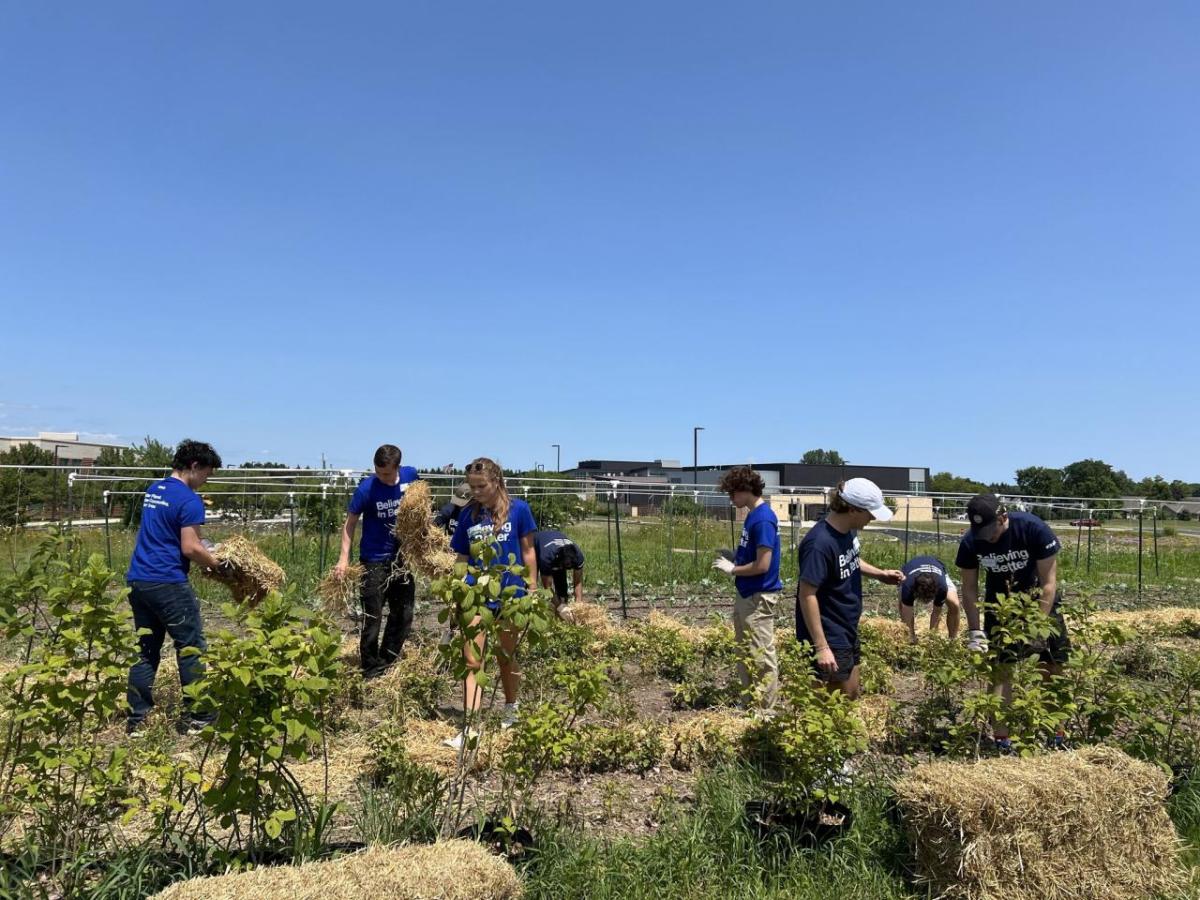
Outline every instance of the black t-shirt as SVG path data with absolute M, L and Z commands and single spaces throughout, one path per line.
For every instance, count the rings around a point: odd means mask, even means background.
M 826 641 L 831 648 L 850 649 L 858 645 L 858 627 L 862 612 L 862 581 L 860 567 L 860 542 L 856 532 L 841 533 L 822 519 L 806 534 L 799 547 L 799 579 L 816 587 L 821 624 Z M 801 613 L 798 589 L 796 616 L 797 639 L 813 642 Z
M 582 568 L 584 560 L 583 553 L 573 541 L 560 531 L 552 530 L 537 531 L 533 536 L 534 544 L 538 560 L 538 572 L 547 574 L 555 570 L 563 570 L 567 567 L 561 562 L 559 555 L 565 547 L 574 547 L 578 555 L 578 563 L 571 568 Z
M 446 502 L 434 517 L 434 524 L 445 530 L 449 535 L 453 536 L 457 526 L 457 520 L 462 508 L 451 502 Z
M 906 579 L 899 586 L 900 602 L 907 606 L 914 606 L 915 575 L 926 573 L 932 574 L 937 578 L 938 588 L 933 602 L 934 606 L 941 607 L 945 605 L 947 599 L 949 586 L 946 566 L 934 556 L 917 556 L 905 563 L 902 567 Z
M 998 594 L 1026 592 L 1040 585 L 1036 562 L 1056 556 L 1060 549 L 1060 543 L 1048 525 L 1038 517 L 1029 513 L 1016 511 L 1008 513 L 1008 526 L 996 544 L 979 540 L 969 529 L 961 539 L 955 563 L 960 569 L 974 569 L 983 568 L 986 572 L 986 600 L 994 602 Z

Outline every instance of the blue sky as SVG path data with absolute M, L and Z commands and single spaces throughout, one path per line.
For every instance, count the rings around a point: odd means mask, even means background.
M 691 457 L 691 426 L 702 425 L 701 462 L 793 460 L 809 447 L 837 447 L 851 462 L 927 466 L 998 480 L 1020 466 L 1101 457 L 1131 473 L 1200 480 L 1196 360 L 1200 154 L 1195 86 L 1200 82 L 1200 7 L 1189 3 L 828 4 L 552 3 L 121 3 L 82 5 L 3 2 L 0 21 L 0 433 L 37 428 L 211 440 L 227 458 L 366 466 L 378 442 L 398 442 L 414 465 L 440 465 L 487 453 L 516 468 L 586 457 Z

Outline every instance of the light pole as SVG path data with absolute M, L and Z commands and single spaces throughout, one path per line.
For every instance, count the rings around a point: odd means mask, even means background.
M 561 472 L 561 446 L 558 444 L 553 444 L 551 445 L 556 451 L 556 472 Z
M 693 484 L 696 485 L 698 481 L 698 432 L 705 429 L 701 426 L 693 427 L 693 441 L 694 447 L 693 470 Z

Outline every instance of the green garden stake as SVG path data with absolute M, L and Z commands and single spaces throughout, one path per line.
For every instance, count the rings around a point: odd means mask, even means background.
M 940 509 L 935 509 L 935 522 L 937 534 L 937 546 L 940 550 L 942 540 L 942 536 L 940 524 Z
M 1088 531 L 1087 552 L 1086 572 L 1090 574 L 1092 557 L 1092 530 L 1090 527 Z M 1091 518 L 1092 511 L 1088 510 L 1088 518 Z
M 1153 510 L 1152 526 L 1153 528 L 1153 545 L 1156 579 L 1160 577 L 1159 557 L 1158 548 L 1158 530 L 1157 526 L 1158 510 L 1156 506 Z
M 674 576 L 674 558 L 675 556 L 673 542 L 673 509 L 674 487 L 673 485 L 669 488 L 670 494 L 667 503 L 667 540 L 668 562 L 669 570 L 672 580 Z
M 612 563 L 612 528 L 611 524 L 612 510 L 612 502 L 606 503 L 606 531 L 607 541 L 608 561 Z
M 699 514 L 698 491 L 694 491 L 693 532 L 693 546 L 692 569 L 693 574 L 695 573 L 698 557 L 698 540 Z
M 1138 551 L 1137 567 L 1138 585 L 1138 597 L 1140 601 L 1142 596 L 1143 580 L 1143 567 L 1142 562 L 1144 523 L 1143 514 L 1143 510 L 1139 508 Z
M 906 508 L 905 527 L 905 533 L 904 556 L 905 561 L 908 560 L 910 529 L 910 502 L 906 498 L 905 510 Z
M 1082 538 L 1083 519 L 1082 508 L 1080 509 L 1080 518 L 1077 531 L 1077 543 L 1075 561 L 1075 567 L 1078 568 Z
M 612 494 L 617 543 L 617 553 L 622 612 L 622 618 L 628 618 L 625 582 L 623 568 L 623 560 L 621 536 L 619 506 L 616 501 L 616 488 L 618 483 L 614 481 Z
M 295 511 L 294 492 L 289 492 L 288 499 L 290 518 L 290 531 L 291 559 L 294 564 L 296 551 L 295 541 L 296 537 L 296 518 Z
M 326 547 L 326 529 L 325 525 L 326 513 L 327 485 L 323 484 L 321 495 L 320 523 L 321 537 L 319 556 L 319 572 L 324 573 L 325 569 Z
M 104 490 L 102 498 L 102 506 L 104 518 L 104 528 L 107 559 L 107 564 L 111 570 L 113 564 L 111 544 L 109 515 L 110 513 L 110 491 Z

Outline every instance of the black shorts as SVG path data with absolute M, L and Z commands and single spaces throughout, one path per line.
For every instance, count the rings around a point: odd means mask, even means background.
M 1061 609 L 1062 593 L 1058 592 L 1050 614 L 1059 631 L 1045 639 L 1044 645 L 1022 644 L 993 650 L 997 663 L 1010 665 L 1034 655 L 1038 656 L 1040 662 L 1045 663 L 1063 664 L 1068 661 L 1071 647 L 1066 625 Z M 998 623 L 994 613 L 990 610 L 985 612 L 983 625 L 990 644 L 995 647 L 993 635 Z
M 857 641 L 853 648 L 830 647 L 837 663 L 837 669 L 831 672 L 825 671 L 818 667 L 814 656 L 813 667 L 814 676 L 817 680 L 829 683 L 844 683 L 849 679 L 855 667 L 861 663 L 861 646 Z

